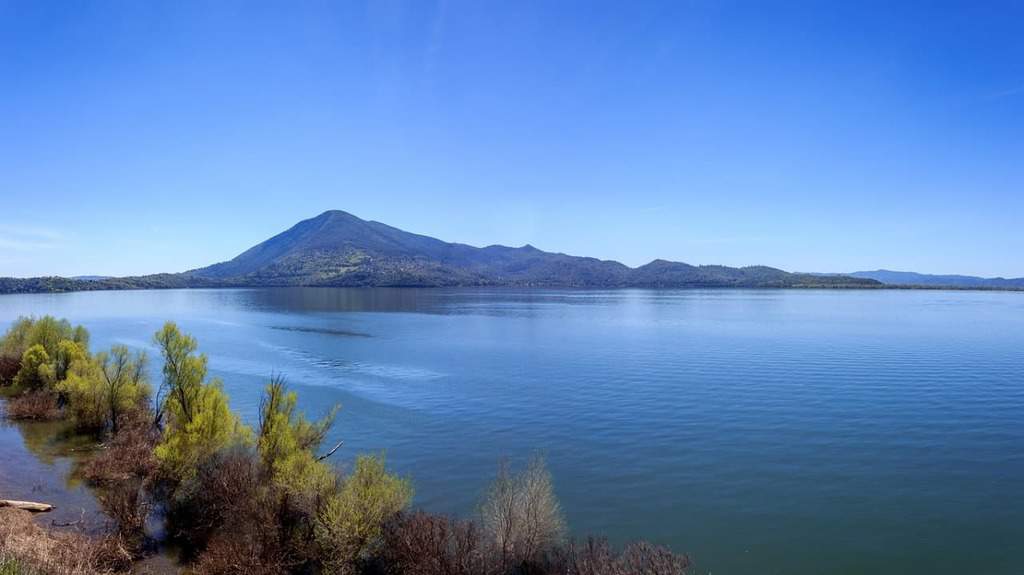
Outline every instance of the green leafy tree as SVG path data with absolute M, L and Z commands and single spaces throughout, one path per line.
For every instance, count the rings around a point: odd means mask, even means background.
M 173 479 L 184 480 L 193 476 L 198 464 L 223 448 L 236 444 L 250 444 L 252 433 L 229 408 L 228 399 L 218 378 L 206 382 L 207 360 L 206 355 L 196 355 L 197 345 L 195 339 L 181 332 L 174 323 L 168 322 L 155 336 L 155 342 L 160 347 L 164 360 L 161 406 L 158 417 L 163 420 L 164 426 L 162 439 L 155 449 L 155 456 Z
M 124 413 L 137 406 L 149 396 L 149 386 L 146 380 L 145 371 L 147 363 L 147 355 L 141 351 L 133 355 L 125 345 L 114 345 L 110 351 L 98 354 L 95 362 L 99 364 L 102 377 L 102 386 L 109 415 L 108 419 L 113 432 L 118 433 L 120 418 Z
M 338 490 L 327 497 L 316 517 L 314 524 L 314 534 L 328 573 L 350 573 L 357 561 L 368 556 L 379 545 L 384 523 L 407 506 L 412 498 L 412 488 L 409 481 L 387 472 L 383 456 L 359 456 L 353 473 L 345 478 Z
M 82 356 L 73 361 L 67 371 L 66 377 L 56 386 L 68 399 L 68 409 L 77 427 L 84 429 L 101 430 L 108 429 L 116 434 L 119 430 L 120 422 L 124 414 L 142 404 L 149 395 L 150 390 L 145 377 L 146 356 L 143 351 L 133 355 L 126 346 L 119 345 L 111 348 L 110 352 L 101 352 L 93 358 Z M 64 344 L 78 345 L 65 340 Z
M 335 405 L 326 416 L 317 421 L 310 421 L 296 411 L 297 395 L 293 392 L 289 392 L 283 378 L 275 376 L 265 389 L 260 408 L 260 421 L 257 445 L 263 467 L 273 482 L 294 493 L 322 493 L 334 482 L 333 470 L 317 456 L 317 452 L 326 434 L 334 422 L 339 407 Z

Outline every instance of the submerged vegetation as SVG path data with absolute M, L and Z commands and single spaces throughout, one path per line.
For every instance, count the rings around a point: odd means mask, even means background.
M 557 574 L 578 575 L 681 575 L 690 565 L 688 558 L 642 542 L 617 553 L 604 540 L 591 538 L 581 545 L 566 538 L 566 526 L 549 473 L 539 457 L 517 473 L 504 464 L 481 502 L 477 520 L 461 520 L 409 509 L 413 494 L 412 482 L 387 471 L 384 455 L 359 455 L 349 473 L 342 473 L 328 461 L 341 444 L 324 451 L 324 441 L 338 413 L 338 405 L 314 421 L 297 410 L 298 398 L 277 375 L 265 387 L 255 430 L 232 411 L 221 381 L 207 376 L 207 356 L 198 353 L 198 342 L 169 322 L 153 337 L 163 359 L 161 382 L 154 388 L 147 379 L 148 356 L 121 346 L 92 354 L 87 331 L 64 320 L 20 318 L 0 340 L 0 388 L 8 398 L 7 417 L 18 419 L 67 419 L 74 428 L 103 440 L 103 447 L 83 465 L 82 473 L 113 525 L 99 538 L 44 530 L 30 520 L 26 511 L 0 508 L 0 574 L 124 572 L 155 548 L 146 524 L 162 520 L 167 539 L 182 550 L 182 568 L 195 573 L 252 575 L 278 573 L 466 575 Z

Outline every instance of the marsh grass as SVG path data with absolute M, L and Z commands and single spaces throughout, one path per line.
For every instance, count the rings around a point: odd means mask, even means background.
M 41 528 L 33 519 L 31 514 L 25 511 L 0 507 L 0 565 L 4 574 L 91 575 L 104 574 L 127 570 L 131 564 L 131 557 L 118 537 L 93 538 L 80 533 L 48 530 Z

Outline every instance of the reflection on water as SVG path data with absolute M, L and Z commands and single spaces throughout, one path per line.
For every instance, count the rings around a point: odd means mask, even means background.
M 38 501 L 55 505 L 57 509 L 39 518 L 58 524 L 81 522 L 87 530 L 98 530 L 105 522 L 92 491 L 86 487 L 77 472 L 79 466 L 99 446 L 93 437 L 74 433 L 67 422 L 33 422 L 23 421 L 13 422 L 0 417 L 0 498 Z
M 340 402 L 343 408 L 328 443 L 346 440 L 337 462 L 347 466 L 358 452 L 387 450 L 388 463 L 414 480 L 417 504 L 436 511 L 469 514 L 502 455 L 521 460 L 536 450 L 546 453 L 570 524 L 577 534 L 606 533 L 617 543 L 642 536 L 692 554 L 703 569 L 721 573 L 1018 573 L 1014 550 L 1024 534 L 1024 294 L 983 292 L 738 290 L 618 291 L 483 289 L 283 289 L 150 291 L 0 296 L 0 324 L 24 314 L 55 314 L 90 327 L 94 349 L 120 343 L 154 351 L 150 338 L 165 320 L 175 320 L 198 340 L 238 411 L 255 422 L 261 390 L 272 373 L 283 373 L 299 395 L 301 407 L 315 415 Z M 45 466 L 24 447 L 20 431 L 2 430 L 0 456 L 14 448 Z

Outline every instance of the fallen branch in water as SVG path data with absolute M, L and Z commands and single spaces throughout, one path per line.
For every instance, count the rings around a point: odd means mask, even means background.
M 28 501 L 6 500 L 0 499 L 0 507 L 10 507 L 33 512 L 47 512 L 53 510 L 56 506 L 50 504 Z

